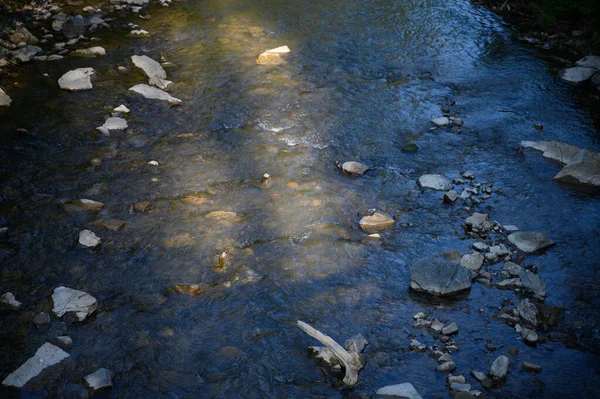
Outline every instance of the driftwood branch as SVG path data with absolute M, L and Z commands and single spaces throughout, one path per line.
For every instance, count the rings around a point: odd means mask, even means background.
M 358 371 L 362 366 L 358 358 L 357 353 L 353 356 L 334 340 L 330 337 L 315 329 L 311 326 L 299 320 L 297 322 L 299 327 L 306 333 L 319 341 L 333 352 L 345 369 L 345 375 L 343 380 L 344 384 L 351 387 L 355 385 L 358 379 Z

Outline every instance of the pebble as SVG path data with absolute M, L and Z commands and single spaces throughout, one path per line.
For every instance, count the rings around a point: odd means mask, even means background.
M 434 335 L 439 334 L 443 331 L 442 330 L 444 327 L 443 323 L 436 319 L 434 319 L 428 331 L 429 333 Z
M 418 313 L 413 316 L 413 318 L 414 320 L 423 319 L 426 317 L 425 313 L 421 312 Z
M 448 203 L 452 203 L 456 201 L 460 196 L 459 195 L 456 191 L 452 190 L 451 190 L 444 193 L 444 202 Z
M 32 321 L 38 329 L 50 323 L 51 320 L 49 315 L 44 312 L 42 312 L 38 314 L 32 319 Z
M 436 367 L 436 371 L 447 373 L 451 372 L 456 369 L 456 366 L 454 362 L 453 361 L 449 361 L 439 365 Z
M 465 377 L 461 375 L 455 376 L 451 374 L 449 374 L 446 379 L 449 384 L 456 383 L 462 384 L 466 383 L 466 379 Z

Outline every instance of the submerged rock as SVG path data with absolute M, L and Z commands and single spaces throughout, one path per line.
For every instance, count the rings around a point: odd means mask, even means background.
M 82 35 L 84 35 L 87 29 L 91 24 L 88 19 L 80 15 L 75 15 L 77 16 L 72 16 L 65 20 L 62 26 L 63 33 L 65 37 L 69 39 L 76 38 Z
M 368 166 L 359 162 L 353 161 L 348 161 L 343 163 L 341 167 L 343 172 L 349 175 L 354 176 L 358 176 L 363 175 L 366 171 L 370 170 Z
M 411 383 L 403 383 L 394 385 L 386 386 L 377 390 L 376 393 L 377 395 L 381 395 L 392 398 L 413 399 L 422 399 L 422 398 Z
M 530 362 L 524 361 L 522 364 L 523 371 L 524 370 L 530 372 L 536 373 L 540 373 L 542 371 L 542 367 L 536 364 Z
M 131 59 L 135 66 L 143 70 L 149 79 L 149 84 L 159 87 L 161 89 L 165 89 L 169 87 L 173 82 L 166 80 L 167 76 L 166 72 L 160 64 L 154 60 L 149 57 L 144 55 L 140 56 L 135 55 L 131 57 Z
M 72 52 L 71 53 L 72 56 L 87 57 L 91 57 L 104 56 L 106 55 L 106 51 L 103 47 L 97 46 L 93 47 L 92 47 L 85 49 L 79 49 Z
M 518 231 L 511 234 L 508 237 L 509 242 L 515 246 L 519 250 L 526 253 L 536 253 L 544 251 L 555 244 L 554 242 L 541 233 L 537 232 Z
M 39 375 L 45 369 L 56 365 L 63 361 L 64 359 L 69 358 L 69 354 L 58 347 L 49 343 L 44 343 L 36 352 L 33 357 L 29 359 L 15 371 L 7 376 L 3 381 L 3 385 L 18 388 L 22 388 L 30 381 Z
M 453 263 L 439 256 L 434 256 L 417 261 L 411 268 L 410 277 L 410 286 L 413 290 L 428 293 L 437 296 L 443 296 L 455 294 L 471 288 L 471 272 L 467 269 L 459 264 Z
M 0 90 L 0 107 L 5 106 L 10 106 L 10 105 L 12 102 L 12 100 L 1 87 Z
M 422 188 L 426 188 L 438 191 L 446 191 L 451 190 L 452 186 L 450 182 L 442 176 L 437 174 L 427 174 L 422 176 L 417 180 L 417 184 Z
M 52 296 L 53 304 L 53 311 L 58 317 L 62 317 L 66 312 L 74 312 L 80 322 L 84 320 L 97 309 L 97 300 L 87 293 L 62 286 L 55 288 Z
M 95 74 L 95 69 L 87 67 L 89 68 L 80 68 L 67 72 L 57 81 L 61 89 L 70 91 L 89 90 L 93 88 L 91 81 L 91 76 Z
M 283 64 L 287 62 L 282 56 L 284 54 L 290 53 L 290 50 L 288 46 L 281 46 L 276 48 L 268 50 L 260 54 L 257 59 L 255 63 L 262 65 L 278 65 Z
M 169 94 L 157 88 L 155 88 L 145 84 L 139 84 L 130 88 L 129 90 L 137 93 L 148 99 L 154 99 L 168 102 L 171 105 L 177 106 L 182 104 L 181 100 L 173 97 Z
M 363 217 L 359 223 L 359 227 L 364 231 L 368 233 L 375 233 L 383 231 L 390 229 L 394 226 L 395 222 L 393 218 L 380 212 L 376 212 L 372 215 Z
M 4 305 L 4 306 L 14 310 L 21 308 L 22 304 L 21 302 L 17 301 L 13 293 L 9 292 L 5 292 L 0 298 L 0 304 Z
M 102 368 L 88 375 L 84 378 L 88 386 L 95 391 L 105 388 L 112 387 L 112 382 L 113 374 L 109 369 Z

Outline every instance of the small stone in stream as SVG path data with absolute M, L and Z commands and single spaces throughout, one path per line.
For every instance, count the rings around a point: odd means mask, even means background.
M 452 323 L 442 329 L 442 334 L 446 335 L 450 335 L 454 334 L 458 332 L 458 327 L 456 323 Z
M 495 360 L 491 365 L 490 370 L 488 374 L 494 382 L 498 382 L 502 380 L 506 377 L 508 370 L 509 360 L 506 356 L 502 355 Z
M 472 246 L 474 249 L 480 252 L 485 252 L 489 251 L 489 246 L 486 244 L 482 242 L 477 242 L 472 245 Z
M 417 144 L 412 143 L 408 143 L 403 146 L 401 150 L 403 152 L 416 152 L 418 149 L 419 148 Z
M 513 290 L 519 288 L 521 288 L 523 285 L 520 279 L 518 278 L 514 278 L 510 279 L 507 279 L 495 284 L 495 285 L 498 289 L 505 290 Z
M 84 35 L 89 26 L 91 25 L 89 20 L 80 15 L 76 15 L 67 18 L 64 22 L 62 28 L 64 36 L 69 39 L 78 37 Z
M 572 84 L 578 85 L 586 81 L 592 77 L 597 71 L 595 68 L 592 68 L 576 66 L 576 67 L 567 68 L 561 71 L 560 76 L 562 79 Z
M 0 298 L 0 304 L 1 304 L 5 307 L 15 310 L 21 308 L 22 304 L 21 302 L 17 301 L 13 293 L 9 292 L 5 292 Z
M 104 129 L 109 131 L 114 130 L 123 130 L 127 128 L 128 127 L 127 122 L 125 119 L 117 117 L 109 117 L 102 126 L 97 128 L 99 130 L 104 131 Z
M 471 370 L 471 375 L 477 379 L 482 385 L 485 389 L 489 389 L 493 387 L 493 383 L 492 381 L 485 373 L 478 371 L 473 370 L 472 372 Z
M 448 349 L 448 352 L 453 353 L 457 352 L 460 349 L 455 345 L 447 345 L 446 348 L 447 351 Z
M 88 375 L 84 378 L 88 386 L 95 391 L 105 388 L 112 387 L 112 383 L 113 373 L 107 369 L 102 368 Z
M 144 37 L 149 36 L 150 33 L 146 30 L 142 29 L 133 29 L 135 30 L 131 30 L 129 33 L 130 36 L 135 36 Z
M 149 160 L 148 165 L 155 166 L 159 166 L 159 163 L 157 161 L 153 160 L 151 161 L 150 162 Z
M 476 280 L 476 282 L 483 286 L 487 288 L 490 288 L 492 285 L 491 280 L 487 278 L 481 277 Z
M 130 112 L 129 107 L 128 109 L 125 105 L 121 105 L 113 109 L 114 112 L 124 113 L 128 113 Z
M 413 316 L 413 318 L 414 320 L 425 319 L 426 317 L 425 313 L 421 312 L 418 313 Z
M 503 271 L 506 271 L 509 275 L 514 277 L 519 276 L 519 275 L 522 271 L 523 270 L 521 266 L 513 262 L 509 261 L 504 263 L 503 267 Z
M 74 311 L 79 321 L 83 321 L 97 309 L 97 300 L 87 293 L 62 286 L 55 288 L 52 296 L 53 304 L 53 311 L 58 317 L 62 317 L 66 313 Z
M 511 234 L 508 237 L 509 242 L 521 251 L 529 254 L 542 252 L 555 244 L 554 242 L 541 233 L 537 232 L 518 231 Z
M 290 50 L 288 46 L 281 46 L 276 48 L 268 50 L 260 54 L 257 59 L 255 63 L 262 65 L 278 65 L 286 63 L 286 60 L 282 58 L 283 53 L 284 54 L 290 53 Z
M 542 367 L 536 364 L 525 361 L 522 364 L 523 371 L 524 370 L 530 372 L 536 373 L 540 373 L 542 371 Z
M 40 328 L 45 326 L 50 323 L 51 320 L 49 315 L 46 312 L 42 312 L 38 314 L 32 319 L 32 321 L 36 327 L 36 328 Z
M 452 357 L 449 353 L 445 353 L 437 359 L 440 364 L 452 361 Z
M 168 102 L 171 106 L 177 106 L 182 104 L 182 101 L 180 99 L 172 97 L 171 95 L 164 91 L 154 87 L 144 84 L 139 84 L 129 88 L 129 91 L 132 91 L 141 95 L 147 99 L 154 99 Z
M 527 343 L 532 344 L 534 344 L 538 342 L 539 338 L 538 334 L 535 331 L 525 327 L 522 327 L 520 331 L 521 338 Z
M 102 226 L 107 229 L 115 231 L 119 231 L 125 226 L 126 222 L 116 219 L 103 219 L 101 222 Z
M 465 220 L 465 224 L 468 230 L 477 231 L 481 232 L 485 231 L 484 224 L 489 221 L 489 215 L 476 212 Z
M 90 164 L 91 162 L 92 166 L 96 166 L 97 167 L 101 165 L 102 164 L 102 160 L 99 158 L 93 158 L 92 160 L 91 158 Z
M 463 125 L 463 123 L 464 123 L 462 119 L 457 117 L 449 117 L 449 119 L 452 125 L 455 126 L 459 126 L 459 127 Z
M 455 250 L 448 250 L 450 251 L 445 251 L 440 253 L 441 256 L 449 261 L 454 262 L 452 263 L 460 264 L 461 258 L 462 258 L 460 254 Z
M 519 230 L 516 226 L 512 225 L 504 225 L 503 227 L 505 231 L 510 233 L 513 232 L 519 231 Z
M 419 353 L 423 353 L 428 348 L 423 344 L 418 341 L 419 340 L 413 339 L 412 339 L 409 344 L 409 349 Z
M 499 257 L 497 253 L 491 253 L 491 252 L 485 254 L 485 260 L 486 260 L 490 263 L 496 263 Z
M 33 357 L 29 359 L 16 370 L 10 374 L 3 380 L 2 385 L 11 387 L 22 388 L 31 380 L 41 374 L 44 369 L 54 366 L 58 364 L 69 357 L 69 354 L 56 346 L 49 343 L 44 343 L 36 352 Z
M 71 202 L 81 208 L 92 211 L 99 211 L 103 209 L 104 208 L 104 204 L 100 202 L 88 199 L 78 199 L 80 200 L 75 200 Z
M 79 69 L 72 70 L 64 74 L 58 81 L 58 83 L 61 89 L 71 91 L 89 90 L 93 88 L 91 81 L 91 76 L 95 74 L 95 70 L 92 68 L 77 68 Z
M 173 82 L 166 80 L 167 76 L 166 72 L 160 64 L 149 57 L 144 55 L 140 56 L 135 55 L 131 57 L 131 59 L 135 66 L 143 70 L 149 79 L 149 84 L 155 86 L 159 87 L 161 89 L 167 89 Z
M 463 266 L 453 263 L 440 256 L 434 256 L 428 258 L 422 259 L 413 264 L 410 271 L 410 286 L 413 290 L 430 294 L 437 296 L 444 296 L 456 294 L 462 291 L 470 289 L 471 285 L 471 272 Z
M 459 198 L 459 194 L 455 191 L 453 190 L 451 190 L 444 193 L 444 202 L 448 203 L 452 203 L 456 201 Z
M 428 328 L 431 326 L 432 322 L 428 320 L 420 319 L 419 319 L 415 321 L 413 325 L 413 328 Z
M 462 384 L 466 383 L 466 379 L 465 377 L 461 375 L 455 376 L 451 374 L 449 374 L 446 378 L 446 379 L 449 384 L 456 383 Z
M 53 342 L 60 347 L 66 348 L 67 347 L 71 347 L 73 343 L 72 338 L 69 336 L 58 336 L 60 337 L 56 337 Z
M 350 352 L 354 352 L 359 353 L 363 351 L 368 344 L 368 341 L 359 333 L 349 339 L 346 340 L 344 345 L 346 350 Z
M 403 399 L 422 399 L 412 384 L 408 383 L 401 383 L 403 384 L 392 385 L 381 388 L 376 391 L 376 395 L 380 395 L 385 397 Z
M 35 46 L 27 45 L 11 52 L 12 57 L 16 60 L 21 63 L 26 63 L 30 61 L 38 54 L 42 52 L 42 48 Z
M 543 298 L 546 296 L 546 291 L 547 285 L 538 275 L 527 270 L 523 270 L 519 273 L 519 277 L 523 287 L 535 295 L 536 297 Z
M 433 335 L 441 334 L 441 332 L 444 327 L 443 323 L 436 319 L 434 319 L 431 325 L 428 330 L 429 333 Z
M 463 383 L 464 384 L 458 383 L 451 383 L 450 386 L 451 389 L 458 392 L 469 392 L 472 388 L 473 387 L 469 384 Z
M 445 353 L 440 350 L 433 350 L 430 355 L 433 359 L 437 360 Z
M 93 47 L 92 47 L 85 49 L 79 49 L 72 52 L 71 53 L 72 56 L 85 57 L 91 57 L 104 56 L 106 55 L 106 51 L 103 47 L 97 46 Z
M 470 254 L 465 254 L 461 259 L 460 264 L 470 270 L 477 271 L 482 267 L 484 260 L 484 256 L 478 252 L 474 252 Z
M 152 205 L 150 202 L 146 201 L 141 201 L 143 202 L 138 202 L 134 204 L 134 210 L 137 212 L 145 212 L 149 211 L 152 206 Z
M 101 243 L 101 239 L 97 236 L 92 231 L 88 230 L 82 230 L 79 234 L 79 238 L 78 240 L 79 244 L 85 247 L 91 248 L 95 248 L 96 247 Z
M 538 325 L 537 317 L 538 315 L 538 310 L 536 306 L 532 303 L 531 303 L 529 299 L 524 299 L 518 304 L 517 308 L 520 317 L 534 327 Z
M 505 313 L 504 313 L 500 316 L 500 320 L 504 321 L 507 324 L 513 326 L 517 324 L 520 320 L 518 317 Z
M 431 121 L 433 124 L 439 127 L 444 127 L 450 125 L 450 119 L 447 117 L 441 117 L 431 120 Z
M 598 70 L 600 70 L 600 56 L 595 56 L 591 55 L 582 58 L 576 62 L 576 65 L 581 67 L 585 67 L 594 68 Z
M 343 172 L 349 175 L 354 176 L 358 176 L 363 175 L 366 171 L 370 170 L 368 166 L 359 162 L 353 161 L 348 161 L 343 163 L 341 167 Z
M 475 176 L 474 177 L 474 172 L 470 171 L 466 171 L 462 173 L 462 177 L 466 179 L 473 180 Z
M 456 364 L 452 361 L 448 361 L 450 362 L 447 362 L 440 364 L 436 367 L 436 371 L 447 373 L 454 371 L 456 368 Z
M 440 342 L 441 342 L 445 344 L 447 343 L 452 339 L 448 336 L 444 335 L 440 337 Z
M 38 39 L 32 34 L 22 25 L 18 25 L 15 30 L 9 33 L 9 40 L 14 44 L 26 43 L 27 44 L 38 44 Z
M 426 174 L 418 178 L 417 183 L 420 187 L 426 189 L 430 189 L 438 191 L 449 191 L 452 187 L 451 183 L 445 178 L 443 176 L 436 174 Z
M 368 233 L 375 233 L 387 230 L 392 228 L 395 223 L 394 219 L 389 216 L 377 211 L 372 215 L 363 217 L 359 223 L 359 227 L 364 231 Z
M 10 106 L 10 105 L 12 102 L 12 100 L 1 87 L 0 90 L 0 107 L 5 106 Z

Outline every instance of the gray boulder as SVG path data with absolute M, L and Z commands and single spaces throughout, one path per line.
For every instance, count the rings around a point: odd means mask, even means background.
M 557 161 L 563 164 L 567 164 L 574 160 L 577 155 L 580 151 L 580 148 L 568 144 L 555 141 L 521 141 L 521 148 L 531 148 L 542 152 L 542 156 L 545 158 Z
M 349 175 L 354 176 L 358 176 L 363 175 L 366 171 L 370 170 L 368 166 L 359 162 L 353 161 L 348 161 L 343 163 L 341 167 L 343 172 Z
M 490 368 L 489 375 L 495 382 L 503 380 L 506 376 L 508 371 L 509 359 L 505 356 L 500 356 L 493 362 Z
M 522 270 L 519 273 L 519 278 L 521 282 L 522 286 L 535 295 L 535 296 L 543 299 L 546 295 L 547 284 L 536 274 L 526 270 Z
M 600 187 L 600 154 L 585 150 L 581 150 L 553 179 L 553 180 L 561 182 L 594 187 Z
M 61 317 L 68 312 L 74 312 L 80 322 L 84 320 L 97 309 L 97 300 L 87 293 L 62 286 L 55 288 L 52 296 L 53 304 L 53 312 L 59 317 Z
M 417 180 L 417 184 L 422 188 L 430 189 L 438 191 L 449 191 L 452 187 L 451 183 L 445 178 L 443 176 L 436 174 L 427 174 L 422 176 Z
M 463 255 L 461 259 L 460 264 L 470 270 L 477 271 L 482 267 L 485 257 L 480 253 L 475 251 L 472 253 Z
M 44 343 L 36 352 L 33 357 L 29 359 L 16 370 L 7 376 L 3 381 L 3 385 L 11 387 L 22 388 L 29 382 L 40 374 L 45 369 L 57 365 L 70 355 L 58 347 L 49 343 Z
M 519 231 L 511 234 L 508 237 L 509 242 L 515 246 L 519 250 L 526 253 L 537 253 L 542 252 L 556 244 L 544 235 L 538 232 Z
M 580 67 L 594 68 L 595 69 L 600 70 L 600 56 L 586 56 L 576 62 L 576 65 Z
M 13 293 L 9 292 L 5 292 L 0 298 L 0 304 L 1 304 L 8 308 L 15 310 L 21 308 L 22 304 L 22 303 L 17 300 L 16 299 Z
M 422 399 L 422 398 L 411 383 L 401 383 L 403 384 L 392 385 L 381 388 L 377 390 L 376 394 L 388 397 L 402 399 Z
M 410 286 L 413 290 L 426 293 L 437 296 L 444 296 L 456 294 L 471 288 L 471 272 L 461 265 L 451 262 L 440 256 L 434 256 L 420 260 L 412 265 L 410 275 Z
M 537 320 L 538 310 L 535 305 L 531 303 L 529 299 L 524 299 L 518 304 L 517 309 L 519 315 L 522 319 L 528 323 L 533 326 L 537 326 L 538 322 Z
M 25 63 L 30 61 L 38 54 L 42 52 L 42 50 L 40 47 L 29 45 L 15 50 L 11 53 L 14 59 L 21 63 Z

